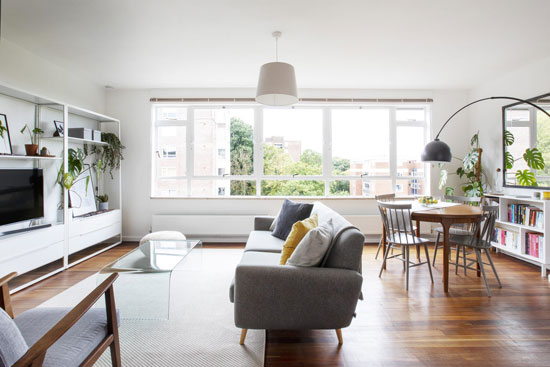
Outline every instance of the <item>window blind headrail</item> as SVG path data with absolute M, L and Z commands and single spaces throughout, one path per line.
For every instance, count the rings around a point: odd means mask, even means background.
M 313 103 L 432 103 L 434 99 L 428 98 L 300 98 L 298 102 Z M 256 103 L 255 98 L 162 98 L 155 97 L 150 98 L 150 102 L 163 103 L 252 103 Z

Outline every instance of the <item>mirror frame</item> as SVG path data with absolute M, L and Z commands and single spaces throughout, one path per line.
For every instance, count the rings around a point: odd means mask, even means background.
M 550 186 L 529 186 L 515 185 L 507 184 L 506 179 L 506 171 L 505 158 L 506 146 L 504 140 L 504 132 L 506 128 L 506 109 L 512 107 L 524 104 L 523 102 L 514 102 L 516 103 L 509 104 L 502 107 L 502 129 L 501 133 L 502 149 L 502 185 L 503 188 L 510 188 L 533 189 L 546 190 L 550 189 Z M 524 99 L 528 101 L 536 104 L 537 100 L 547 97 L 550 99 L 550 92 L 530 98 Z

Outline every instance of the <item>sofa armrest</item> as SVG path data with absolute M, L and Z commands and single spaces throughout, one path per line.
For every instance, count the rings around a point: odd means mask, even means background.
M 268 231 L 275 218 L 274 216 L 256 216 L 254 219 L 254 230 L 259 231 Z
M 356 271 L 336 268 L 296 267 L 285 265 L 257 266 L 241 265 L 236 268 L 235 283 L 235 323 L 237 327 L 249 329 L 336 329 L 350 326 L 361 290 L 362 276 Z

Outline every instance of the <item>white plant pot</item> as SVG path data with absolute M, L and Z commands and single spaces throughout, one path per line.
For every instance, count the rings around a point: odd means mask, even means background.
M 97 208 L 101 211 L 102 210 L 108 210 L 109 208 L 109 203 L 107 202 L 99 202 L 101 203 L 97 203 L 99 204 L 99 208 Z

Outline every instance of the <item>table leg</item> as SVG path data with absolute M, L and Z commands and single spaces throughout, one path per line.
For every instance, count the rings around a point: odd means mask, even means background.
M 449 266 L 450 246 L 449 229 L 451 223 L 445 220 L 441 222 L 443 229 L 443 274 L 444 292 L 448 292 L 449 274 Z
M 416 224 L 416 236 L 419 237 L 420 237 L 420 223 L 417 219 Z M 420 245 L 417 245 L 416 248 L 416 252 L 417 258 L 419 262 L 421 261 L 420 258 Z

